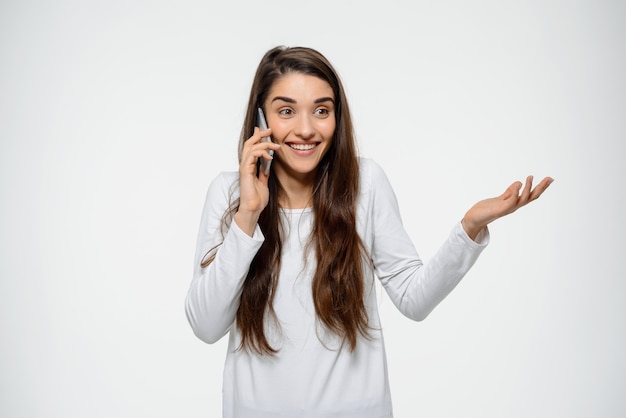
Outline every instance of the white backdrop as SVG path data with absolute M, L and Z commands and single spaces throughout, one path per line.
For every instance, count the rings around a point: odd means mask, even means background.
M 237 139 L 253 73 L 264 51 L 278 44 L 312 46 L 326 55 L 342 75 L 352 107 L 362 155 L 375 158 L 386 170 L 398 195 L 406 225 L 424 259 L 428 259 L 473 202 L 501 193 L 509 184 L 530 174 L 557 179 L 540 201 L 491 227 L 492 243 L 460 286 L 421 324 L 403 318 L 384 295 L 381 302 L 396 417 L 623 417 L 626 413 L 626 327 L 624 250 L 626 103 L 625 3 L 613 1 L 409 1 L 223 2 L 193 1 L 33 1 L 0 2 L 0 417 L 218 417 L 221 410 L 221 376 L 227 341 L 208 346 L 196 339 L 186 322 L 183 305 L 191 274 L 195 240 L 206 187 L 219 171 L 236 169 Z

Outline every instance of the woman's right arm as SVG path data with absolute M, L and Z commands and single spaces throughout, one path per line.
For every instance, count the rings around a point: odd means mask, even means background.
M 262 142 L 260 138 L 271 135 L 271 130 L 261 131 L 255 127 L 254 134 L 244 143 L 238 175 L 233 173 L 229 176 L 223 173 L 212 183 L 208 190 L 201 221 L 194 264 L 194 273 L 186 301 L 186 314 L 196 336 L 207 343 L 213 343 L 217 341 L 229 331 L 235 319 L 244 282 L 252 261 L 264 239 L 257 222 L 260 214 L 267 204 L 269 199 L 268 180 L 269 176 L 263 173 L 256 175 L 257 159 L 262 158 L 271 159 L 268 149 L 278 150 L 280 146 L 271 142 Z M 232 201 L 239 197 L 239 207 L 225 235 L 222 234 L 222 220 Z M 209 251 L 215 251 L 215 257 L 209 265 L 203 268 L 200 264 Z M 239 186 L 239 196 L 232 190 L 235 185 Z
M 243 284 L 252 260 L 263 242 L 263 236 L 257 225 L 251 236 L 241 230 L 236 222 L 232 222 L 225 234 L 221 235 L 222 219 L 228 208 L 232 195 L 231 187 L 238 181 L 236 173 L 229 175 L 223 174 L 213 181 L 207 193 L 198 235 L 193 278 L 186 299 L 186 316 L 196 336 L 207 343 L 213 343 L 217 341 L 229 331 L 235 319 Z M 215 253 L 215 259 L 206 267 L 199 265 L 212 248 Z

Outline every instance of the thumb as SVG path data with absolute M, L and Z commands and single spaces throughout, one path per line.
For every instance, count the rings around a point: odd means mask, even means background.
M 500 197 L 504 200 L 506 200 L 514 196 L 519 196 L 519 192 L 522 186 L 522 184 L 520 181 L 516 181 L 508 187 L 505 191 Z

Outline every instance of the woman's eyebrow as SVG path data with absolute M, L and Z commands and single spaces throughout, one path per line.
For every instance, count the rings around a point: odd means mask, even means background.
M 324 97 L 317 99 L 313 102 L 316 104 L 317 104 L 329 101 L 333 103 L 334 105 L 334 99 L 331 97 Z
M 277 96 L 272 99 L 272 102 L 279 100 L 282 101 L 289 103 L 295 104 L 298 102 L 297 101 L 291 98 L 283 96 Z M 323 97 L 315 100 L 314 103 L 317 104 L 329 101 L 333 103 L 334 105 L 334 99 L 331 97 Z
M 282 96 L 277 96 L 272 99 L 272 103 L 275 101 L 280 100 L 289 103 L 293 103 L 293 104 L 297 103 L 296 100 L 293 99 L 288 97 Z

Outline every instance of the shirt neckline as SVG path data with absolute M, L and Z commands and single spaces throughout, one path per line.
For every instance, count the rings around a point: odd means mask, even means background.
M 313 207 L 306 207 L 304 208 L 279 208 L 279 209 L 282 213 L 289 214 L 300 214 L 309 213 L 313 211 Z

